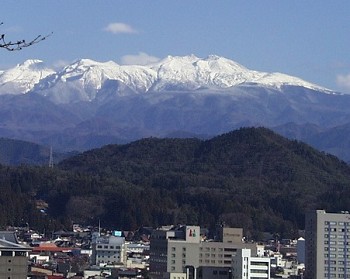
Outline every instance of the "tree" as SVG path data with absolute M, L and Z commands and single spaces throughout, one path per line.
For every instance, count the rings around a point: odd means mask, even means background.
M 3 48 L 9 51 L 13 51 L 20 50 L 24 48 L 40 42 L 44 40 L 52 34 L 51 32 L 50 34 L 49 34 L 45 36 L 39 35 L 33 39 L 29 41 L 23 40 L 25 39 L 14 41 L 7 41 L 5 38 L 5 34 L 1 34 L 0 37 L 0 48 Z M 3 25 L 3 22 L 1 22 L 0 25 Z

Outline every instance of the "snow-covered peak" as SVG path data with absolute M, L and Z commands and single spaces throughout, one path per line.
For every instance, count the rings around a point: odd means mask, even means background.
M 136 65 L 134 66 L 121 66 L 112 61 L 106 62 L 99 62 L 88 59 L 82 59 L 72 63 L 53 75 L 50 75 L 34 88 L 35 91 L 40 94 L 46 96 L 50 94 L 51 88 L 66 86 L 72 89 L 73 94 L 76 92 L 78 100 L 83 100 L 90 101 L 94 99 L 105 82 L 111 80 L 116 80 L 122 82 L 136 92 L 144 92 L 148 90 L 155 80 L 156 75 L 154 71 L 148 68 Z M 64 94 L 64 92 L 57 92 L 55 89 L 55 94 Z M 55 98 L 56 102 L 60 96 L 56 96 Z
M 12 68 L 4 71 L 0 75 L 0 94 L 19 94 L 26 93 L 32 89 L 34 85 L 47 76 L 54 73 L 54 71 L 46 66 L 43 62 L 44 61 L 32 59 L 19 64 Z
M 189 56 L 177 57 L 170 56 L 151 66 L 151 68 L 157 72 L 158 79 L 153 89 L 158 91 L 173 88 L 195 89 L 202 88 L 219 88 L 224 89 L 250 80 L 264 75 L 255 71 L 251 71 L 239 64 L 231 60 L 219 56 L 211 55 L 204 59 L 196 57 L 194 54 Z

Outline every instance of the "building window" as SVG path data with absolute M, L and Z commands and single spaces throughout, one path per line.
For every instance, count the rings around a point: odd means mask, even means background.
M 16 251 L 15 253 L 15 257 L 16 256 L 26 257 L 27 255 L 28 254 L 24 251 Z
M 1 251 L 1 256 L 13 256 L 13 255 L 12 251 Z

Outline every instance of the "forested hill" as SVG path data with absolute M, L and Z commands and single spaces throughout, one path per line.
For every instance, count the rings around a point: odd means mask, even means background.
M 53 169 L 42 167 L 0 167 L 0 186 L 2 193 L 0 197 L 0 225 L 26 223 L 48 231 L 76 222 L 88 224 L 96 224 L 101 221 L 102 226 L 118 229 L 134 229 L 140 226 L 153 226 L 182 223 L 213 227 L 218 221 L 224 221 L 227 225 L 243 227 L 246 235 L 256 237 L 263 231 L 277 232 L 286 237 L 295 236 L 295 230 L 304 228 L 304 214 L 307 209 L 321 208 L 330 211 L 350 210 L 350 167 L 335 157 L 323 154 L 300 142 L 288 140 L 264 128 L 244 128 L 208 140 L 188 139 L 166 139 L 148 138 L 124 145 L 109 145 L 99 149 L 89 151 L 63 161 Z
M 322 208 L 333 211 L 348 210 L 350 205 L 350 167 L 335 157 L 319 152 L 307 145 L 296 141 L 290 141 L 264 128 L 243 128 L 205 141 L 194 139 L 164 139 L 148 138 L 125 145 L 111 145 L 95 150 L 89 151 L 64 161 L 59 165 L 61 169 L 77 172 L 83 175 L 89 175 L 104 181 L 102 188 L 97 190 L 100 198 L 104 200 L 106 215 L 116 216 L 115 223 L 122 222 L 124 226 L 145 224 L 150 225 L 172 223 L 187 223 L 209 225 L 220 219 L 233 226 L 243 226 L 248 231 L 281 230 L 284 234 L 303 227 L 305 209 Z

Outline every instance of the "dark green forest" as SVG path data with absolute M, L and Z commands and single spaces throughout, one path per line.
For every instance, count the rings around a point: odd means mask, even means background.
M 297 237 L 297 231 L 304 228 L 304 216 L 306 209 L 324 209 L 331 212 L 350 209 L 350 167 L 336 157 L 322 153 L 301 142 L 288 140 L 265 128 L 243 128 L 208 140 L 190 139 L 164 139 L 150 138 L 123 145 L 109 145 L 102 148 L 89 151 L 62 161 L 52 169 L 47 167 L 29 166 L 10 167 L 2 165 L 0 169 L 0 226 L 10 225 L 17 226 L 27 224 L 41 231 L 51 231 L 63 228 L 70 228 L 73 222 L 95 226 L 100 220 L 102 227 L 118 229 L 136 229 L 141 226 L 156 226 L 168 224 L 198 224 L 209 228 L 220 222 L 225 222 L 228 226 L 243 227 L 246 236 L 258 239 L 261 232 L 279 233 L 283 237 Z

